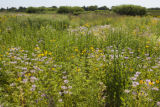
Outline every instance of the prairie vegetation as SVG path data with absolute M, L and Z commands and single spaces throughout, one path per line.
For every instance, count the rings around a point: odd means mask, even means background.
M 121 107 L 160 107 L 160 29 L 160 19 L 149 16 L 122 16 L 109 12 L 107 14 L 103 12 L 91 12 L 89 13 L 84 13 L 77 16 L 70 14 L 31 14 L 3 13 L 0 17 L 0 106 L 3 107 Z

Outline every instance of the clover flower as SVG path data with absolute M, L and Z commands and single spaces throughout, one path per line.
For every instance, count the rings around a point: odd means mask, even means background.
M 64 91 L 64 94 L 68 94 L 70 92 L 68 91 Z
M 35 77 L 33 75 L 30 79 L 30 80 L 32 83 L 36 81 L 37 80 L 39 80 Z
M 41 97 L 45 97 L 47 95 L 43 93 L 42 95 L 41 93 Z
M 133 95 L 137 95 L 137 94 L 134 90 L 132 93 Z
M 72 89 L 72 86 L 68 86 L 68 89 Z
M 17 61 L 11 61 L 10 64 L 17 64 Z
M 68 72 L 65 71 L 61 73 L 65 74 Z
M 134 81 L 138 78 L 135 77 L 131 77 L 130 80 Z
M 35 73 L 35 70 L 30 70 L 31 73 Z
M 64 80 L 64 82 L 66 85 L 69 81 L 70 80 Z
M 132 86 L 135 87 L 139 85 L 139 83 L 137 82 L 132 82 Z
M 152 90 L 158 91 L 160 90 L 156 87 L 153 87 Z
M 27 83 L 28 79 L 23 79 L 22 83 L 23 81 L 23 83 Z
M 128 94 L 130 91 L 131 90 L 126 90 L 128 89 L 124 90 L 124 92 Z
M 64 76 L 61 78 L 66 79 L 67 79 L 67 76 Z
M 27 70 L 27 68 L 25 67 L 20 68 L 23 70 Z
M 152 66 L 153 69 L 155 69 L 159 67 L 160 66 Z
M 60 97 L 63 93 L 61 92 L 59 92 Z
M 129 57 L 124 57 L 124 59 L 129 59 Z
M 12 87 L 16 85 L 15 83 L 11 83 L 10 86 Z
M 35 91 L 36 85 L 35 84 L 31 86 L 33 87 L 29 90 L 34 91 Z
M 136 72 L 136 75 L 140 75 L 142 73 L 140 72 Z
M 147 70 L 150 71 L 154 71 L 151 69 Z
M 60 99 L 57 101 L 61 102 L 64 100 Z
M 67 87 L 65 86 L 61 86 L 62 89 L 67 89 Z
M 158 103 L 157 101 L 157 106 L 160 107 L 160 100 Z

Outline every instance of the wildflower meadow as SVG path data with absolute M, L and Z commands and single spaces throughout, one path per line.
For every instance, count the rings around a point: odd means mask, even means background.
M 62 14 L 26 14 L 6 13 L 0 15 L 0 107 L 160 107 L 160 19 L 149 16 L 122 16 L 113 14 L 93 13 L 86 13 L 78 15 Z

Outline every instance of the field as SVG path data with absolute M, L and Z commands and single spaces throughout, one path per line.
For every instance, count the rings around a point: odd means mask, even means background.
M 160 29 L 160 19 L 148 16 L 143 17 L 119 16 L 114 14 L 92 13 L 87 13 L 76 16 L 69 14 L 18 14 L 4 13 L 0 15 L 0 107 L 160 107 Z

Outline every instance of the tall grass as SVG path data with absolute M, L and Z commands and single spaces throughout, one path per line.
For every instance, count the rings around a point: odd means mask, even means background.
M 113 17 L 105 15 L 90 14 L 77 16 L 67 15 L 38 15 L 40 14 L 35 15 L 25 14 L 20 16 L 18 15 L 5 15 L 5 14 L 0 17 L 0 92 L 0 106 L 21 106 L 50 107 L 103 107 L 136 106 L 134 107 L 149 106 L 156 106 L 160 100 L 159 85 L 160 52 L 159 43 L 159 20 L 149 17 L 127 17 L 121 16 Z

